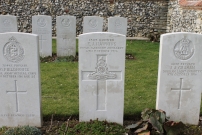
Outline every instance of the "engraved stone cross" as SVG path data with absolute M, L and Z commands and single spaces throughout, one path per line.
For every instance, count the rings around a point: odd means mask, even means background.
M 43 47 L 43 42 L 44 42 L 48 39 L 44 39 L 43 36 L 44 35 L 40 35 L 39 39 L 40 43 L 39 42 L 40 46 L 40 51 L 42 57 Z
M 19 112 L 19 107 L 18 94 L 25 94 L 28 92 L 26 91 L 18 91 L 17 80 L 14 80 L 15 84 L 15 91 L 6 91 L 7 94 L 15 94 L 16 102 L 16 112 Z
M 107 88 L 107 84 L 108 80 L 111 81 L 117 81 L 122 79 L 121 76 L 121 71 L 110 71 L 109 73 L 106 61 L 107 58 L 106 55 L 97 55 L 97 62 L 96 71 L 82 71 L 82 81 L 91 81 L 95 80 L 97 83 L 97 108 L 95 108 L 99 111 L 104 110 L 106 110 Z
M 180 78 L 180 88 L 171 88 L 171 91 L 179 91 L 180 92 L 179 95 L 178 108 L 179 110 L 181 106 L 181 103 L 182 91 L 191 91 L 191 88 L 185 88 L 181 87 L 183 86 L 183 78 Z

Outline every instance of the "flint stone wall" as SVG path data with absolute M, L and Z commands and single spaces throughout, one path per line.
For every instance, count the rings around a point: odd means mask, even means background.
M 179 1 L 177 0 L 170 0 L 168 4 L 167 25 L 167 31 L 165 32 L 189 32 L 202 33 L 202 11 L 200 8 L 196 9 L 195 9 L 194 5 L 193 7 L 186 7 L 180 6 Z
M 127 37 L 147 37 L 151 34 L 158 33 L 165 33 L 166 31 L 167 22 L 168 0 L 134 0 L 84 0 L 26 0 L 4 0 L 0 2 L 0 14 L 9 14 L 13 15 L 18 16 L 18 28 L 19 32 L 25 32 L 32 33 L 31 19 L 33 15 L 37 15 L 39 14 L 44 15 L 48 15 L 52 16 L 53 26 L 52 25 L 53 32 L 52 36 L 56 36 L 56 16 L 65 15 L 72 15 L 76 16 L 77 22 L 76 26 L 77 31 L 77 35 L 81 34 L 83 30 L 83 16 L 99 16 L 104 18 L 104 24 L 103 31 L 107 31 L 107 17 L 117 16 L 126 17 L 128 20 Z M 39 2 L 42 1 L 42 4 Z

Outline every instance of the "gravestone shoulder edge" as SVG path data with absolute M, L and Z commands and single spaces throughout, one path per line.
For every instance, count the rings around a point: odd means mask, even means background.
M 53 18 L 51 16 L 47 15 L 35 15 L 31 17 L 50 17 Z
M 10 15 L 0 15 L 0 17 L 12 17 L 16 18 L 18 16 Z
M 0 33 L 0 35 L 14 34 L 21 35 L 29 35 L 35 37 L 33 36 L 38 37 L 38 36 L 39 35 L 30 33 L 16 32 L 6 32 L 4 33 Z
M 81 34 L 78 36 L 79 38 L 86 35 L 99 34 L 107 34 L 116 35 L 122 37 L 127 37 L 125 35 L 116 33 L 108 32 L 91 32 L 87 33 Z
M 162 34 L 161 37 L 163 37 L 173 35 L 179 35 L 183 34 L 192 35 L 202 35 L 202 34 L 197 33 L 183 32 L 173 32 L 175 33 L 170 33 Z

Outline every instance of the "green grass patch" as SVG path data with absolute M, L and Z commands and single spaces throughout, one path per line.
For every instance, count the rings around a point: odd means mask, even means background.
M 52 53 L 55 54 L 57 53 L 56 43 L 56 39 L 52 39 Z
M 42 134 L 41 130 L 37 129 L 39 128 L 27 126 L 21 126 L 23 127 L 18 127 L 10 128 L 2 135 L 42 135 Z
M 0 135 L 1 135 L 7 131 L 8 129 L 8 127 L 0 127 Z
M 127 46 L 126 53 L 128 53 L 134 55 L 135 59 L 136 60 L 126 60 L 125 75 L 125 97 L 124 110 L 124 114 L 126 117 L 129 116 L 134 116 L 132 115 L 140 116 L 140 112 L 145 108 L 155 108 L 156 96 L 157 80 L 157 76 L 159 48 L 159 43 L 154 42 L 140 41 L 129 41 L 127 42 Z
M 127 130 L 123 127 L 115 123 L 109 123 L 105 121 L 100 121 L 96 120 L 94 121 L 86 122 L 82 122 L 78 123 L 77 121 L 71 121 L 68 125 L 70 128 L 66 128 L 68 124 L 63 124 L 60 129 L 60 133 L 62 134 L 62 133 L 66 132 L 67 135 L 77 135 L 75 134 L 84 135 L 123 135 Z
M 57 116 L 62 116 L 78 115 L 78 91 L 79 93 L 78 86 L 78 63 L 76 62 L 60 62 L 54 63 L 41 63 L 41 75 L 42 95 L 42 108 L 43 114 L 46 118 L 46 116 L 50 116 L 53 114 Z

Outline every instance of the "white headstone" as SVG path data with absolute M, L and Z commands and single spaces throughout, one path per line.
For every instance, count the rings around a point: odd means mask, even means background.
M 98 120 L 106 120 L 110 122 L 115 122 L 123 125 L 124 98 L 124 85 L 125 63 L 126 36 L 122 35 L 113 33 L 103 32 L 97 32 L 91 33 L 83 34 L 79 36 L 79 121 L 89 121 L 90 119 L 95 120 L 98 118 Z
M 32 33 L 37 34 L 39 37 L 39 48 L 40 56 L 43 57 L 52 56 L 52 20 L 51 16 L 41 15 L 35 15 L 37 16 L 32 16 Z
M 56 21 L 57 29 L 57 56 L 75 56 L 76 54 L 76 17 L 72 16 L 65 15 L 63 16 L 57 16 Z
M 185 33 L 181 32 L 182 33 L 177 33 L 165 34 L 161 36 L 160 44 L 159 65 L 158 77 L 157 96 L 156 109 L 160 109 L 165 111 L 167 116 L 173 121 L 181 121 L 184 123 L 197 125 L 199 120 L 200 106 L 201 100 L 201 96 L 202 82 L 201 84 L 202 76 L 202 64 L 201 60 L 202 56 L 202 34 Z
M 127 35 L 127 18 L 121 17 L 112 17 L 108 18 L 108 32 L 119 33 L 120 34 Z
M 38 36 L 34 34 L 30 34 L 20 33 L 14 32 L 16 33 L 8 33 L 0 34 L 0 40 L 1 44 L 0 49 L 2 52 L 0 58 L 0 87 L 1 85 L 0 94 L 0 127 L 4 126 L 8 126 L 10 127 L 27 125 L 40 127 L 42 122 L 41 109 L 41 102 L 40 79 L 40 68 L 39 64 L 38 43 Z
M 0 33 L 11 32 L 18 32 L 17 23 L 17 17 L 16 16 L 8 15 L 0 15 Z
M 84 18 L 83 29 L 83 33 L 96 32 L 102 32 L 103 26 L 103 18 L 98 16 L 85 16 Z

